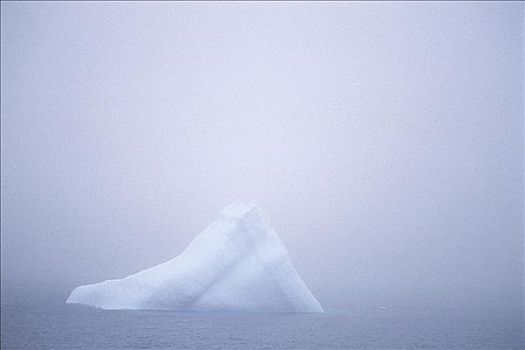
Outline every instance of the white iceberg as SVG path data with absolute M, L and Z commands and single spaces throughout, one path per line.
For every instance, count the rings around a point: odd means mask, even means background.
M 275 231 L 268 226 L 263 219 L 261 210 L 254 204 L 246 204 L 237 200 L 222 210 L 217 220 L 194 239 L 180 255 L 166 262 L 123 278 L 77 287 L 71 293 L 66 302 L 84 304 L 106 309 L 157 309 L 207 311 L 306 312 L 318 313 L 323 312 L 323 308 L 299 276 L 284 246 Z

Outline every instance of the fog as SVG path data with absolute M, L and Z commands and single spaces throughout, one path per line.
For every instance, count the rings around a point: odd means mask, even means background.
M 1 278 L 3 294 L 21 299 L 29 292 L 39 296 L 54 290 L 60 303 L 74 286 L 121 277 L 175 257 L 234 199 L 257 200 L 284 242 L 300 275 L 327 310 L 359 305 L 523 307 L 523 199 L 524 3 L 288 3 L 117 3 L 1 2 Z

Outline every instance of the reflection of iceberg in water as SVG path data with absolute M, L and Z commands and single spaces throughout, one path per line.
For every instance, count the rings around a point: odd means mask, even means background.
M 282 312 L 324 312 L 322 307 L 297 273 L 286 250 L 275 231 L 268 227 L 262 218 L 260 209 L 255 205 L 236 201 L 225 208 L 216 221 L 194 239 L 180 255 L 166 262 L 118 280 L 110 280 L 95 284 L 80 286 L 73 290 L 66 302 L 85 304 L 106 309 L 164 309 L 187 310 L 220 310 Z

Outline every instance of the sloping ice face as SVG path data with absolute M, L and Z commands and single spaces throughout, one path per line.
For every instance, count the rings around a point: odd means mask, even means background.
M 158 309 L 204 311 L 303 312 L 321 313 L 325 311 L 297 273 L 285 248 L 278 236 L 265 222 L 261 210 L 253 203 L 244 203 L 238 200 L 222 210 L 217 220 L 195 238 L 180 255 L 166 262 L 123 278 L 77 287 L 71 293 L 66 302 L 84 304 L 105 309 Z

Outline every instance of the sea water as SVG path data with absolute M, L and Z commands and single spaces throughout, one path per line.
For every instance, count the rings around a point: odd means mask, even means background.
M 420 308 L 358 308 L 341 311 L 329 311 L 323 314 L 263 314 L 214 312 L 208 313 L 165 311 L 102 310 L 78 305 L 49 304 L 33 305 L 1 304 L 1 349 L 8 349 L 332 349 L 524 349 L 522 315 L 521 310 L 495 310 Z

